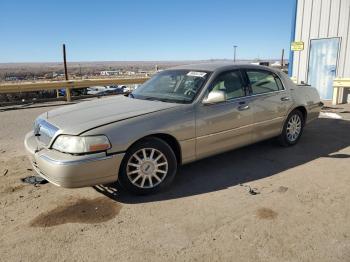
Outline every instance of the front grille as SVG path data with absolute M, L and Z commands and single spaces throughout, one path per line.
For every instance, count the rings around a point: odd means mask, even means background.
M 35 121 L 34 126 L 34 133 L 37 138 L 37 140 L 46 146 L 50 143 L 51 140 L 59 129 L 50 123 L 45 120 L 41 118 L 39 118 Z

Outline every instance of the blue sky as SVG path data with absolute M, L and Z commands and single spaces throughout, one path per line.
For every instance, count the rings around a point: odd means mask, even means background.
M 294 0 L 200 0 L 177 0 L 173 1 L 161 0 L 147 0 L 143 1 L 127 0 L 84 1 L 76 0 L 67 1 L 1 0 L 0 7 L 0 62 L 53 62 L 62 60 L 61 49 L 62 42 L 67 44 L 67 57 L 69 61 L 110 61 L 171 60 L 189 60 L 225 58 L 232 59 L 233 55 L 233 44 L 238 45 L 237 57 L 246 59 L 263 58 L 279 58 L 282 47 L 288 50 L 290 38 L 292 11 Z

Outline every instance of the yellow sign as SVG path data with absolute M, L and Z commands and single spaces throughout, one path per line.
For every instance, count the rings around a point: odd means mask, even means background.
M 298 42 L 292 42 L 291 45 L 291 50 L 294 51 L 300 51 L 304 50 L 304 42 L 300 41 Z

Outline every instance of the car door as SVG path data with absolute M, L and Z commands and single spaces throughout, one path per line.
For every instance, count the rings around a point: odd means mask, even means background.
M 250 103 L 253 113 L 252 140 L 254 142 L 273 137 L 279 135 L 282 129 L 286 115 L 292 105 L 292 100 L 289 91 L 285 89 L 281 80 L 278 75 L 271 71 L 258 69 L 246 69 L 244 74 L 247 79 L 251 98 Z
M 233 70 L 224 72 L 217 76 L 209 86 L 207 92 L 207 96 L 216 91 L 224 92 L 225 96 L 225 100 L 218 103 L 209 104 L 199 103 L 196 109 L 196 155 L 197 159 L 242 146 L 251 142 L 251 127 L 253 119 L 252 112 L 250 105 L 250 97 L 247 97 L 247 90 L 245 81 L 240 70 Z

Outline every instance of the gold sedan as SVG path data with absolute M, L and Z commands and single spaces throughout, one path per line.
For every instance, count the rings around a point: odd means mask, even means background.
M 318 117 L 322 104 L 315 88 L 308 86 L 297 86 L 282 72 L 266 67 L 251 65 L 221 64 L 210 63 L 175 67 L 158 73 L 128 96 L 117 96 L 80 103 L 50 111 L 38 117 L 35 122 L 33 131 L 26 135 L 25 144 L 34 168 L 44 178 L 56 185 L 66 187 L 81 187 L 118 181 L 132 193 L 146 194 L 155 192 L 169 185 L 175 176 L 179 165 L 184 164 L 273 137 L 277 137 L 283 146 L 291 146 L 297 143 L 306 124 Z

